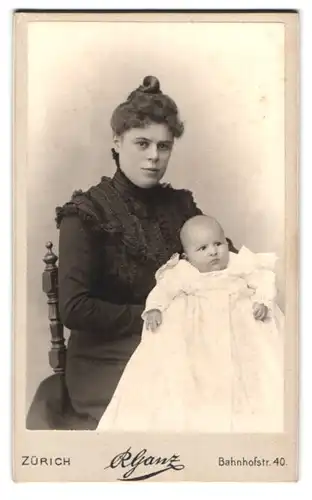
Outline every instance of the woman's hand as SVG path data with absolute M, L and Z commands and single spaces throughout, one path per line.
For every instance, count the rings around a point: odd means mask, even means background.
M 268 314 L 268 308 L 265 304 L 261 303 L 255 302 L 252 309 L 253 311 L 253 315 L 256 320 L 264 321 Z
M 154 332 L 161 325 L 162 321 L 162 312 L 156 309 L 154 309 L 149 311 L 146 314 L 146 329 L 151 331 Z

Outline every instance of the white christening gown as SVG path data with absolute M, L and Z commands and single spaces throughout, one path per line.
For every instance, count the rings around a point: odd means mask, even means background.
M 150 309 L 162 310 L 163 320 L 161 326 L 153 333 L 143 328 L 141 342 L 128 363 L 111 401 L 98 425 L 97 431 L 178 432 L 242 432 L 283 432 L 283 329 L 284 317 L 274 301 L 276 293 L 274 268 L 276 259 L 275 254 L 254 254 L 244 246 L 238 254 L 230 254 L 229 266 L 225 270 L 206 273 L 201 273 L 189 263 L 175 255 L 156 273 L 157 284 L 148 296 L 143 318 Z M 252 311 L 253 302 L 265 303 L 269 308 L 269 316 L 263 321 L 255 320 Z

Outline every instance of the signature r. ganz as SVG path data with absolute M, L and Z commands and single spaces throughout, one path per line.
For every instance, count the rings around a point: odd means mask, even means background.
M 121 468 L 123 471 L 123 475 L 117 480 L 126 481 L 132 481 L 145 480 L 170 470 L 179 471 L 184 469 L 185 465 L 180 462 L 180 457 L 178 454 L 174 454 L 169 458 L 153 456 L 147 453 L 147 449 L 143 449 L 135 454 L 131 451 L 131 446 L 125 451 L 118 454 L 112 459 L 109 465 L 104 468 L 107 469 L 114 469 Z

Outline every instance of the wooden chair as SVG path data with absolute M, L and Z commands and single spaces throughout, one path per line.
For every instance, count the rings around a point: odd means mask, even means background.
M 47 252 L 43 259 L 45 266 L 42 276 L 42 287 L 44 292 L 47 296 L 49 322 L 51 338 L 51 346 L 49 352 L 49 362 L 54 374 L 42 381 L 35 395 L 27 415 L 26 424 L 27 429 L 32 430 L 46 430 L 50 429 L 59 430 L 92 430 L 96 428 L 97 422 L 90 418 L 81 416 L 76 413 L 72 407 L 66 386 L 65 372 L 66 364 L 66 344 L 64 334 L 64 327 L 60 319 L 58 299 L 58 269 L 57 262 L 58 258 L 53 251 L 53 245 L 51 241 L 46 244 Z
M 53 245 L 51 241 L 46 244 L 47 251 L 48 250 L 43 259 L 45 267 L 42 277 L 42 286 L 43 292 L 47 295 L 48 314 L 50 324 L 51 342 L 51 346 L 49 352 L 49 363 L 56 376 L 59 378 L 60 386 L 62 397 L 60 401 L 60 409 L 63 410 L 66 403 L 66 390 L 65 377 L 66 355 L 66 349 L 64 333 L 64 327 L 60 319 L 58 300 L 58 271 L 57 262 L 58 258 L 53 251 Z

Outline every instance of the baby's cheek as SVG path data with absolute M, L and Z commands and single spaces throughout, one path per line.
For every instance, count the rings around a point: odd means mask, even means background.
M 220 260 L 221 258 L 223 262 L 227 264 L 229 260 L 229 253 L 227 249 L 228 248 L 222 248 L 221 246 L 220 253 Z

